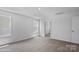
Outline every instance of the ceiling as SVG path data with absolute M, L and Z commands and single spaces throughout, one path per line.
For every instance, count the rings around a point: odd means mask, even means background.
M 2 7 L 4 8 L 16 11 L 29 15 L 37 17 L 52 17 L 54 15 L 58 15 L 62 14 L 69 13 L 79 12 L 79 8 L 77 7 Z

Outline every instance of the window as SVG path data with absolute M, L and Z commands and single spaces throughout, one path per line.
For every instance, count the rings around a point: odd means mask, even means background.
M 11 35 L 11 17 L 9 16 L 4 16 L 0 15 L 0 37 L 12 36 Z
M 38 28 L 39 22 L 34 20 L 33 19 L 33 23 L 34 33 L 38 33 Z

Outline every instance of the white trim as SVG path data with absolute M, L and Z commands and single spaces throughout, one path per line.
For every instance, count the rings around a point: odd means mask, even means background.
M 12 35 L 10 34 L 6 34 L 8 35 L 0 35 L 0 38 L 8 37 Z
M 5 47 L 9 46 L 7 43 L 6 45 L 0 46 L 0 49 Z

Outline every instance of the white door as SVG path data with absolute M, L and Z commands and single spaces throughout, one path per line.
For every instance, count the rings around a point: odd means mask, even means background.
M 72 42 L 74 43 L 78 43 L 79 45 L 79 16 L 75 16 L 77 17 L 73 17 L 72 20 Z

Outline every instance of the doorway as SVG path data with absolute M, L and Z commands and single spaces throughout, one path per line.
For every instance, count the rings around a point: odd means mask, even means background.
M 52 22 L 48 21 L 45 21 L 44 24 L 45 28 L 44 26 L 45 30 L 45 37 L 50 37 L 51 31 L 51 26 L 52 28 L 51 24 L 52 26 Z

